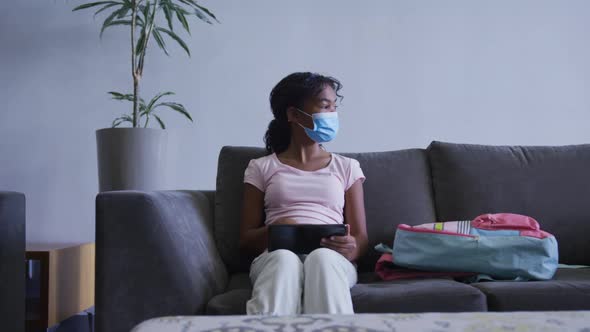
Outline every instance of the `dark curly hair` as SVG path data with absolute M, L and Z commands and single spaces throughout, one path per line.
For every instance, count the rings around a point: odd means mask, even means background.
M 344 99 L 338 92 L 342 88 L 342 84 L 335 78 L 314 73 L 308 72 L 297 72 L 289 75 L 281 80 L 272 90 L 270 94 L 270 104 L 274 119 L 269 123 L 267 132 L 264 137 L 267 153 L 280 153 L 286 150 L 290 143 L 291 137 L 291 128 L 287 118 L 287 108 L 292 107 L 303 109 L 304 102 L 320 94 L 326 86 L 330 86 L 335 91 L 338 98 Z

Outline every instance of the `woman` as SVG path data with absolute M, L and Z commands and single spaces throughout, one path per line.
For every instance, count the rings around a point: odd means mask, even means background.
M 290 74 L 275 86 L 270 95 L 270 103 L 274 118 L 270 123 L 265 136 L 266 148 L 270 155 L 250 161 L 244 176 L 244 194 L 240 240 L 240 248 L 258 256 L 251 264 L 250 277 L 253 287 L 252 297 L 247 304 L 247 314 L 288 315 L 310 313 L 353 314 L 350 288 L 358 281 L 355 262 L 367 250 L 367 239 L 362 184 L 365 178 L 359 164 L 356 160 L 327 152 L 320 144 L 332 140 L 338 131 L 337 100 L 342 98 L 338 93 L 341 88 L 340 82 L 333 78 L 307 72 Z M 321 239 L 321 248 L 301 257 L 288 250 L 267 251 L 267 226 L 271 224 L 339 224 L 348 224 L 348 235 Z

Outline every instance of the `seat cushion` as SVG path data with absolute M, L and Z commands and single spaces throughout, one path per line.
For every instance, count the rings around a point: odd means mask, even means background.
M 489 311 L 536 311 L 559 310 L 590 310 L 590 268 L 583 269 L 558 269 L 553 279 L 548 281 L 510 282 L 484 282 L 471 284 L 475 287 L 481 290 L 487 297 L 488 307 Z
M 207 305 L 206 310 L 207 315 L 246 315 L 246 303 L 251 297 L 251 289 L 234 289 L 218 295 L 212 298 Z
M 432 142 L 427 150 L 431 167 L 437 216 L 440 221 L 472 219 L 481 214 L 507 212 L 527 215 L 536 219 L 543 229 L 555 235 L 559 246 L 560 262 L 568 264 L 579 264 L 590 265 L 590 242 L 587 237 L 590 232 L 590 205 L 588 201 L 590 194 L 590 177 L 588 173 L 590 166 L 590 145 L 579 145 L 552 147 L 530 146 L 493 146 Z
M 359 283 L 351 289 L 352 300 L 355 312 L 360 313 L 416 312 L 451 312 L 486 311 L 486 300 L 484 294 L 477 289 L 450 279 L 424 279 L 387 282 L 379 281 L 373 273 L 359 273 Z M 210 315 L 240 315 L 246 313 L 246 302 L 251 298 L 251 286 L 247 274 L 243 273 L 231 277 L 229 288 L 225 293 L 216 296 L 208 303 L 206 312 Z
M 365 153 L 343 153 L 342 155 L 358 160 L 365 175 L 364 192 L 369 247 L 368 254 L 359 261 L 359 271 L 372 271 L 379 256 L 377 252 L 372 249 L 374 245 L 383 242 L 391 245 L 397 225 L 403 223 L 412 225 L 436 221 L 430 174 L 426 151 L 422 149 L 410 149 L 397 151 Z M 266 155 L 265 149 L 248 147 L 224 147 L 220 153 L 218 164 L 217 185 L 215 200 L 215 212 L 214 233 L 218 249 L 230 273 L 247 272 L 253 257 L 244 257 L 238 249 L 240 215 L 243 196 L 243 176 L 249 160 Z
M 474 287 L 448 279 L 440 279 L 422 279 L 387 281 L 374 281 L 366 283 L 359 283 L 352 288 L 351 292 L 355 313 L 405 313 L 428 312 L 462 312 L 483 311 L 487 310 L 486 300 L 484 294 Z M 371 276 L 359 276 L 360 280 L 375 279 Z
M 207 305 L 206 310 L 206 314 L 211 315 L 246 315 L 246 303 L 251 297 L 252 287 L 248 273 L 238 273 L 231 276 L 227 288 L 225 292 L 212 298 Z

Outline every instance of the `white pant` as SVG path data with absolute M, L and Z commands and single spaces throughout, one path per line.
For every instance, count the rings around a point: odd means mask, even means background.
M 253 285 L 252 297 L 247 303 L 247 315 L 253 315 L 261 314 L 268 315 L 293 315 L 304 313 L 354 314 L 350 292 L 350 288 L 357 283 L 357 272 L 352 263 L 339 253 L 327 248 L 321 248 L 315 250 L 301 260 L 299 256 L 288 250 L 277 250 L 270 252 L 265 251 L 252 262 L 250 272 L 250 278 Z

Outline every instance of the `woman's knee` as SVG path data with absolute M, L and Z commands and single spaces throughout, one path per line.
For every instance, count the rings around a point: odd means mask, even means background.
M 339 253 L 331 249 L 325 248 L 319 248 L 312 251 L 306 258 L 304 264 L 306 266 L 321 264 L 325 264 L 328 262 L 338 258 Z
M 295 266 L 297 267 L 302 265 L 301 261 L 297 255 L 291 251 L 284 249 L 278 249 L 268 253 L 269 258 L 273 265 L 283 267 L 287 267 L 287 268 Z

